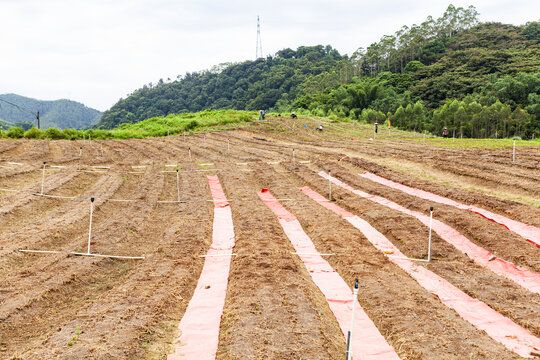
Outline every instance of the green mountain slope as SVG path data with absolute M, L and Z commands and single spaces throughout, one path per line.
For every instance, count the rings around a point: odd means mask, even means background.
M 110 129 L 122 123 L 135 123 L 154 116 L 162 116 L 173 113 L 195 112 L 207 109 L 221 109 L 256 110 L 273 108 L 278 102 L 290 104 L 299 93 L 299 85 L 311 75 L 315 75 L 330 71 L 341 65 L 343 58 L 336 50 L 329 46 L 302 46 L 296 50 L 286 49 L 279 51 L 276 55 L 254 61 L 247 61 L 236 64 L 223 64 L 208 71 L 189 73 L 175 81 L 169 83 L 161 80 L 155 85 L 151 84 L 135 91 L 125 99 L 122 99 L 104 114 L 97 128 Z
M 237 64 L 223 64 L 211 70 L 186 75 L 173 82 L 160 81 L 155 85 L 144 86 L 105 112 L 97 128 L 109 129 L 123 123 L 135 123 L 151 117 L 210 109 L 228 109 L 249 110 L 268 109 L 280 112 L 293 110 L 310 115 L 349 118 L 362 121 L 381 123 L 390 119 L 393 126 L 416 131 L 428 130 L 439 134 L 446 128 L 453 134 L 466 137 L 520 136 L 528 138 L 540 136 L 540 22 L 532 22 L 519 26 L 496 23 L 478 23 L 478 13 L 473 6 L 466 8 L 449 5 L 443 15 L 436 19 L 430 16 L 419 25 L 402 26 L 395 34 L 382 36 L 379 41 L 356 51 L 350 56 L 342 56 L 329 46 L 300 47 L 296 50 L 284 49 L 269 57 Z
M 36 115 L 38 110 L 40 113 L 40 120 L 41 128 L 46 128 L 53 127 L 61 129 L 68 128 L 84 128 L 96 124 L 99 120 L 102 114 L 100 111 L 87 107 L 80 103 L 66 99 L 51 101 L 44 101 L 13 94 L 4 94 L 0 96 L 0 107 L 0 118 L 12 123 L 30 122 L 37 126 Z M 18 105 L 18 107 L 9 104 L 4 101 Z

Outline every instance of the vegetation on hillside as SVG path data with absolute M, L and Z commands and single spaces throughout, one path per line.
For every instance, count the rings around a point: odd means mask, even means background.
M 343 58 L 338 51 L 329 46 L 301 46 L 297 50 L 285 49 L 268 58 L 234 64 L 222 64 L 210 70 L 186 74 L 171 82 L 161 80 L 156 84 L 145 85 L 120 101 L 104 113 L 96 128 L 111 129 L 123 123 L 135 123 L 151 117 L 162 116 L 173 113 L 195 112 L 207 109 L 222 109 L 255 110 L 272 108 L 279 102 L 291 103 L 300 92 L 299 86 L 310 76 L 328 72 L 341 66 Z
M 0 118 L 5 120 L 9 123 L 22 127 L 26 130 L 37 124 L 36 116 L 38 111 L 40 112 L 40 126 L 44 129 L 52 127 L 60 129 L 69 128 L 76 128 L 81 129 L 96 124 L 99 120 L 101 116 L 101 112 L 74 101 L 64 99 L 52 101 L 43 101 L 13 94 L 0 95 Z
M 342 56 L 329 46 L 300 47 L 296 50 L 284 49 L 267 58 L 235 64 L 223 64 L 207 71 L 179 76 L 177 81 L 160 81 L 137 90 L 105 112 L 97 128 L 112 128 L 123 123 L 135 123 L 154 116 L 221 108 L 257 110 L 268 109 L 278 112 L 295 111 L 309 115 L 348 118 L 363 121 L 381 123 L 390 119 L 392 125 L 404 129 L 419 131 L 427 130 L 439 135 L 446 126 L 451 133 L 466 137 L 499 137 L 520 136 L 525 138 L 540 137 L 540 22 L 530 22 L 523 26 L 506 25 L 498 23 L 478 23 L 478 13 L 473 6 L 466 8 L 449 5 L 444 14 L 436 19 L 430 16 L 419 25 L 403 26 L 394 34 L 385 36 L 365 49 L 360 48 L 351 56 Z
M 65 139 L 71 140 L 88 138 L 95 139 L 117 139 L 136 138 L 155 137 L 195 132 L 211 128 L 215 130 L 223 129 L 233 125 L 237 126 L 242 123 L 250 122 L 258 117 L 258 112 L 253 112 L 230 110 L 208 110 L 196 113 L 171 114 L 167 116 L 151 118 L 135 124 L 123 124 L 116 128 L 111 130 L 97 129 L 81 130 L 69 129 L 59 130 L 55 128 L 49 128 L 45 130 L 41 130 L 34 127 L 26 131 L 20 127 L 12 127 L 7 131 L 0 132 L 0 137 L 9 138 L 48 139 L 52 140 Z

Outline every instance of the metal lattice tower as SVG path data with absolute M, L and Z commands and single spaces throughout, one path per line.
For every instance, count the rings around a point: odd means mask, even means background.
M 256 59 L 262 58 L 263 57 L 262 48 L 262 44 L 260 30 L 260 23 L 259 16 L 257 16 L 257 34 L 256 53 Z

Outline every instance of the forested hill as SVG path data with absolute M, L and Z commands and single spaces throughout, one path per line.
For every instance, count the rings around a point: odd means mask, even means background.
M 151 117 L 166 115 L 172 113 L 195 112 L 207 109 L 221 109 L 229 108 L 243 110 L 269 109 L 275 106 L 278 101 L 291 102 L 300 94 L 299 86 L 310 76 L 334 70 L 340 63 L 343 58 L 338 51 L 329 46 L 301 46 L 297 50 L 285 49 L 277 52 L 275 56 L 234 64 L 222 64 L 206 71 L 189 73 L 171 82 L 160 81 L 156 84 L 149 84 L 135 91 L 125 99 L 122 99 L 104 114 L 97 128 L 112 128 L 121 123 L 135 123 Z
M 68 128 L 84 128 L 96 124 L 99 120 L 102 114 L 100 111 L 87 107 L 83 104 L 73 101 L 64 99 L 51 101 L 44 101 L 13 94 L 4 94 L 0 96 L 0 118 L 10 123 L 24 124 L 25 129 L 32 124 L 37 126 L 36 115 L 39 110 L 40 114 L 40 122 L 41 128 L 46 128 L 53 127 L 61 129 Z
M 350 56 L 343 56 L 329 46 L 300 47 L 296 50 L 284 49 L 267 58 L 235 64 L 223 64 L 210 70 L 188 74 L 173 81 L 160 81 L 137 90 L 104 113 L 97 128 L 112 128 L 122 123 L 135 123 L 151 117 L 206 109 L 273 110 L 278 112 L 295 111 L 309 115 L 344 117 L 371 122 L 392 120 L 392 124 L 400 128 L 438 133 L 445 127 L 461 136 L 472 137 L 509 136 L 540 137 L 540 23 L 533 21 L 521 26 L 478 22 L 478 13 L 473 6 L 466 8 L 450 5 L 439 18 L 428 17 L 420 24 L 404 25 L 393 34 L 383 36 L 365 49 L 361 47 Z

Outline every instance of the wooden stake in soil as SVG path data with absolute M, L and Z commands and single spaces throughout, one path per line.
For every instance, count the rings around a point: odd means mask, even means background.
M 93 213 L 93 207 L 94 197 L 91 197 L 90 217 L 89 220 L 89 230 L 88 241 L 87 254 L 91 254 L 90 250 L 91 242 L 92 221 Z
M 329 193 L 328 197 L 329 201 L 332 201 L 331 190 L 331 171 L 329 168 L 328 172 L 329 180 Z
M 434 208 L 431 205 L 430 210 L 430 215 L 429 232 L 428 251 L 428 262 L 431 262 L 431 256 L 432 238 L 432 217 Z
M 227 142 L 227 153 L 231 152 L 230 151 L 230 141 L 228 137 Z
M 295 170 L 295 150 L 293 147 L 292 152 L 292 170 Z
M 190 147 L 188 147 L 189 157 L 190 162 L 192 160 L 191 151 Z
M 351 329 L 348 334 L 347 348 L 346 353 L 346 360 L 351 360 L 352 358 L 352 342 L 354 330 L 354 325 L 356 306 L 357 298 L 359 289 L 358 278 L 356 278 L 353 293 L 353 297 L 351 325 Z
M 41 195 L 45 194 L 44 193 L 44 181 L 45 175 L 46 161 L 44 161 L 43 164 L 42 182 L 41 185 Z
M 512 162 L 515 162 L 515 156 L 516 152 L 515 154 L 515 148 L 516 140 L 514 137 L 513 142 L 513 158 Z
M 180 202 L 180 194 L 179 177 L 179 169 L 176 169 L 177 186 L 177 192 L 178 202 Z

